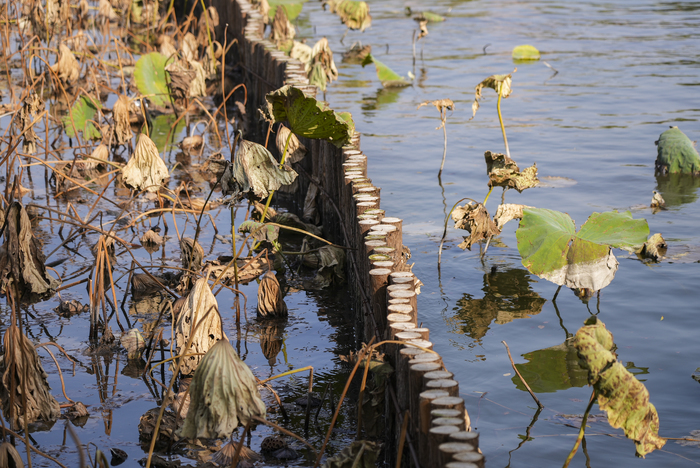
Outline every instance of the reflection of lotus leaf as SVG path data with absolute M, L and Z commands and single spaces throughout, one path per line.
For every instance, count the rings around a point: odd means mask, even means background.
M 700 178 L 687 174 L 681 174 L 677 173 L 663 176 L 659 175 L 656 176 L 657 188 L 666 202 L 666 207 L 668 208 L 694 202 L 698 199 L 697 190 L 700 185 Z
M 582 387 L 588 385 L 587 371 L 580 366 L 576 349 L 567 342 L 552 347 L 530 352 L 522 356 L 529 362 L 515 365 L 535 393 L 549 393 L 574 387 Z M 520 378 L 515 375 L 512 379 L 517 388 L 522 391 L 527 391 Z
M 485 296 L 481 299 L 473 299 L 471 295 L 465 294 L 463 298 L 457 301 L 455 320 L 459 321 L 457 332 L 466 334 L 476 340 L 480 340 L 487 332 L 492 321 L 498 324 L 504 324 L 520 318 L 529 318 L 540 313 L 546 300 L 542 298 L 530 288 L 531 279 L 526 270 L 520 269 L 511 269 L 500 272 L 484 275 L 484 288 Z

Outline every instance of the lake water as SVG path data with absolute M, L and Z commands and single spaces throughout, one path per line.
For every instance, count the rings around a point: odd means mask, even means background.
M 655 140 L 671 125 L 677 126 L 693 140 L 700 138 L 700 2 L 512 2 L 460 1 L 412 2 L 371 2 L 372 27 L 363 33 L 351 31 L 340 45 L 343 29 L 335 17 L 308 2 L 301 18 L 301 34 L 313 39 L 327 35 L 334 51 L 345 51 L 355 40 L 372 46 L 374 56 L 402 75 L 412 69 L 412 35 L 418 24 L 403 14 L 405 5 L 448 15 L 447 22 L 428 24 L 429 35 L 418 43 L 415 86 L 397 90 L 383 90 L 372 66 L 338 64 L 340 79 L 329 87 L 326 98 L 335 109 L 352 111 L 368 159 L 372 181 L 382 188 L 382 206 L 389 215 L 404 218 L 404 243 L 413 250 L 414 271 L 425 284 L 419 297 L 419 315 L 450 370 L 455 373 L 489 466 L 561 466 L 570 450 L 591 392 L 584 379 L 566 375 L 565 353 L 540 353 L 539 367 L 530 376 L 545 408 L 523 442 L 537 407 L 529 395 L 513 381 L 514 374 L 501 340 L 507 341 L 516 363 L 529 362 L 521 355 L 560 345 L 595 312 L 615 337 L 619 360 L 644 382 L 659 413 L 661 436 L 682 438 L 699 429 L 700 384 L 690 376 L 700 364 L 698 327 L 700 269 L 697 262 L 699 214 L 696 183 L 684 188 L 654 178 Z M 613 282 L 586 305 L 565 288 L 553 306 L 556 285 L 529 274 L 521 264 L 514 233 L 518 223 L 509 223 L 481 262 L 478 247 L 462 252 L 457 246 L 463 232 L 449 228 L 441 271 L 437 270 L 437 252 L 446 210 L 464 196 L 482 201 L 488 190 L 483 151 L 504 152 L 493 90 L 485 90 L 477 116 L 470 121 L 474 86 L 489 75 L 513 72 L 511 50 L 521 44 L 532 44 L 542 52 L 542 61 L 517 65 L 512 95 L 501 104 L 512 157 L 524 168 L 536 161 L 543 187 L 506 194 L 505 201 L 567 212 L 579 227 L 593 211 L 631 210 L 635 218 L 647 218 L 651 233 L 660 232 L 669 243 L 671 259 L 649 266 L 622 251 L 614 251 L 621 264 Z M 586 453 L 580 449 L 571 466 L 693 466 L 700 463 L 700 450 L 671 441 L 644 461 L 634 458 L 634 444 L 598 417 L 586 432 Z M 437 111 L 431 106 L 415 110 L 420 102 L 450 97 L 457 107 L 447 118 L 448 149 L 441 190 L 437 176 L 443 149 L 443 137 Z M 668 210 L 653 213 L 648 206 L 655 188 L 667 198 Z M 486 206 L 493 215 L 501 197 L 497 188 Z M 591 414 L 602 413 L 595 404 Z
M 392 0 L 372 3 L 373 26 L 364 33 L 350 32 L 341 44 L 344 26 L 317 2 L 307 2 L 297 23 L 300 35 L 313 41 L 326 35 L 335 53 L 340 76 L 325 95 L 334 109 L 352 112 L 368 158 L 371 181 L 382 188 L 382 209 L 404 219 L 404 242 L 413 251 L 414 271 L 425 284 L 419 297 L 419 315 L 449 370 L 454 372 L 489 466 L 550 467 L 562 465 L 572 446 L 591 391 L 560 345 L 594 312 L 615 336 L 619 359 L 644 382 L 659 413 L 662 436 L 684 438 L 700 428 L 700 384 L 691 377 L 700 364 L 698 312 L 700 273 L 698 266 L 698 184 L 678 185 L 654 178 L 655 140 L 670 125 L 677 125 L 692 139 L 700 138 L 700 80 L 700 2 L 430 2 L 430 10 L 449 15 L 446 22 L 429 25 L 430 34 L 417 44 L 416 85 L 398 90 L 383 90 L 373 68 L 340 63 L 340 56 L 355 40 L 372 45 L 375 56 L 404 76 L 412 67 L 412 34 L 418 25 L 403 13 L 408 4 L 417 11 L 426 5 Z M 647 218 L 652 233 L 661 232 L 670 244 L 670 259 L 651 265 L 616 250 L 620 265 L 615 280 L 587 305 L 565 289 L 553 304 L 556 285 L 529 274 L 521 264 L 515 237 L 516 222 L 509 224 L 481 261 L 478 250 L 460 251 L 461 232 L 449 229 L 440 271 L 437 267 L 437 252 L 446 211 L 463 196 L 482 200 L 488 191 L 483 152 L 504 150 L 496 110 L 496 93 L 485 89 L 480 111 L 470 122 L 474 86 L 489 75 L 513 72 L 511 49 L 519 44 L 532 44 L 542 52 L 542 61 L 517 65 L 512 96 L 501 103 L 512 156 L 523 168 L 537 162 L 543 186 L 520 193 L 508 191 L 505 201 L 568 212 L 579 227 L 592 212 L 631 209 L 635 218 Z M 92 442 L 104 450 L 114 445 L 128 451 L 131 463 L 145 455 L 138 444 L 137 420 L 162 397 L 162 391 L 152 379 L 126 368 L 124 355 L 97 356 L 86 353 L 88 330 L 86 314 L 69 319 L 55 317 L 57 298 L 26 308 L 31 339 L 59 342 L 79 363 L 74 377 L 68 359 L 57 357 L 65 373 L 68 396 L 90 406 L 91 418 L 75 431 L 83 443 Z M 344 319 L 343 291 L 307 292 L 292 288 L 286 298 L 291 320 L 275 334 L 284 341 L 274 361 L 261 354 L 262 325 L 253 320 L 256 283 L 241 288 L 248 297 L 249 324 L 238 331 L 233 322 L 233 295 L 225 290 L 218 296 L 226 333 L 259 378 L 313 364 L 318 393 L 331 383 L 337 401 L 349 369 L 337 357 L 353 349 L 352 329 Z M 571 466 L 643 466 L 686 467 L 700 464 L 700 450 L 671 441 L 644 461 L 634 458 L 634 444 L 598 417 L 589 422 L 585 443 Z M 70 464 L 78 459 L 64 420 L 51 429 L 32 433 L 38 447 Z M 306 372 L 274 383 L 293 418 L 285 427 L 303 433 L 303 410 L 291 404 L 306 391 Z M 447 119 L 448 151 L 441 189 L 437 176 L 444 142 L 436 110 L 430 106 L 415 110 L 421 101 L 451 98 L 457 107 Z M 26 200 L 65 211 L 66 203 L 43 185 L 44 170 L 34 165 Z M 516 381 L 502 341 L 507 341 L 516 363 L 532 362 L 525 374 L 545 407 L 532 425 L 537 406 Z M 75 256 L 56 269 L 64 275 L 95 263 L 86 250 L 98 237 L 91 235 L 68 246 L 86 257 Z M 171 223 L 167 246 L 151 258 L 143 249 L 134 254 L 141 260 L 179 264 L 179 250 Z M 352 405 L 342 413 L 341 430 L 328 452 L 340 450 L 352 435 Z M 216 239 L 206 223 L 202 241 L 207 256 L 229 254 L 231 246 Z M 36 229 L 50 252 L 60 243 L 57 224 L 47 224 Z M 325 405 L 318 429 L 312 426 L 309 440 L 319 447 L 330 415 Z M 656 188 L 666 197 L 669 209 L 654 213 L 647 207 Z M 40 350 L 55 395 L 60 395 L 60 381 L 51 360 Z M 231 232 L 228 209 L 214 211 L 221 234 Z M 64 291 L 63 298 L 87 301 L 83 285 Z M 179 168 L 170 183 L 172 189 L 193 174 Z M 260 439 L 272 431 L 257 430 L 250 447 L 258 451 Z M 181 232 L 193 235 L 193 222 L 179 218 Z M 494 213 L 501 193 L 496 189 L 486 207 Z M 86 194 L 87 204 L 73 203 L 85 217 L 92 199 Z M 130 258 L 117 264 L 118 277 L 130 267 Z M 131 323 L 150 319 L 131 310 Z M 118 298 L 128 286 L 124 277 L 118 281 Z M 172 168 L 176 150 L 163 153 Z M 246 210 L 238 208 L 237 225 L 243 220 Z M 297 286 L 300 280 L 289 275 L 289 284 Z M 34 458 L 34 467 L 51 465 Z M 308 465 L 308 456 L 292 463 Z M 113 210 L 113 205 L 103 203 L 98 208 Z

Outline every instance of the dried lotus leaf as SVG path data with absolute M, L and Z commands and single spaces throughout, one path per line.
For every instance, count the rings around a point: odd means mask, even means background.
M 122 177 L 125 184 L 137 190 L 144 190 L 150 192 L 157 192 L 161 184 L 169 175 L 167 167 L 162 159 L 154 142 L 146 134 L 141 134 L 138 140 L 134 153 L 122 170 Z
M 36 153 L 37 144 L 38 138 L 33 128 L 34 120 L 37 114 L 43 111 L 45 107 L 43 102 L 38 94 L 34 92 L 30 92 L 24 100 L 18 116 L 18 131 L 23 134 L 23 144 L 22 151 L 28 154 L 32 154 Z
M 191 345 L 186 349 L 187 355 L 183 356 L 180 371 L 182 375 L 191 375 L 203 359 L 202 355 L 224 337 L 222 330 L 222 324 L 217 302 L 205 278 L 200 278 L 195 283 L 187 298 L 187 302 L 183 306 L 182 310 L 179 314 L 175 328 L 176 345 L 178 354 L 183 354 L 187 343 L 191 336 Z
M 0 385 L 0 401 L 4 417 L 8 418 L 13 429 L 24 427 L 25 417 L 27 421 L 32 422 L 38 420 L 49 421 L 57 419 L 61 414 L 59 404 L 51 394 L 47 379 L 47 375 L 42 366 L 37 353 L 31 341 L 21 333 L 17 326 L 13 324 L 6 330 L 3 343 L 4 353 L 0 359 L 0 373 L 2 373 L 2 385 Z M 26 388 L 26 395 L 22 394 Z
M 51 68 L 58 76 L 61 81 L 70 86 L 77 82 L 80 77 L 80 66 L 77 60 L 68 46 L 64 44 L 59 44 L 59 58 L 57 63 L 51 66 Z
M 45 257 L 42 251 L 42 243 L 34 236 L 30 218 L 26 209 L 18 202 L 13 202 L 9 207 L 3 232 L 5 240 L 0 253 L 0 293 L 5 294 L 16 284 L 22 295 L 31 294 L 42 296 L 52 296 L 58 282 L 47 274 L 45 263 Z
M 523 208 L 532 208 L 531 206 L 516 204 L 502 204 L 498 206 L 497 211 L 494 217 L 494 220 L 498 229 L 502 230 L 505 224 L 509 221 L 516 219 L 522 219 L 523 215 Z
M 98 6 L 98 16 L 103 22 L 114 21 L 118 21 L 119 17 L 112 6 L 108 0 L 100 0 Z
M 278 150 L 280 154 L 285 154 L 285 146 L 286 148 L 286 152 L 285 163 L 293 164 L 302 160 L 307 153 L 306 147 L 300 142 L 299 138 L 283 125 L 280 125 L 277 132 L 276 142 Z
M 303 219 L 315 225 L 319 223 L 320 219 L 320 216 L 318 212 L 316 199 L 319 193 L 318 186 L 312 183 L 310 183 L 305 198 L 303 212 Z
M 5 467 L 9 467 L 24 468 L 24 464 L 22 459 L 16 448 L 9 442 L 5 441 L 0 444 L 0 466 Z
M 182 41 L 181 49 L 183 58 L 188 62 L 193 62 L 198 60 L 198 46 L 196 38 L 193 34 L 188 32 L 184 37 Z
M 289 43 L 291 44 L 296 34 L 295 28 L 294 27 L 289 20 L 285 8 L 277 8 L 272 22 L 271 29 L 270 40 L 274 41 L 277 44 L 278 48 L 285 43 Z
M 209 6 L 204 14 L 200 15 L 198 27 L 197 43 L 203 47 L 206 47 L 210 45 L 210 39 L 216 36 L 215 28 L 218 26 L 220 21 L 218 12 L 216 8 L 212 6 Z
M 499 153 L 494 153 L 490 151 L 485 151 L 485 160 L 487 168 L 487 173 L 489 177 L 489 187 L 498 186 L 506 188 L 513 188 L 520 192 L 529 188 L 536 187 L 539 183 L 536 164 L 521 171 L 515 161 L 506 155 Z
M 471 119 L 473 119 L 480 106 L 479 101 L 482 96 L 481 90 L 485 87 L 493 89 L 503 98 L 508 98 L 512 91 L 512 73 L 505 75 L 493 75 L 485 79 L 475 87 L 475 99 L 472 105 L 473 114 Z M 513 73 L 518 70 L 516 68 Z
M 133 135 L 130 123 L 130 112 L 131 102 L 127 95 L 120 95 L 113 107 L 112 112 L 112 116 L 114 121 L 113 132 L 113 140 L 112 145 L 125 145 L 130 142 Z
M 248 424 L 254 417 L 265 418 L 266 408 L 260 396 L 255 377 L 247 365 L 240 359 L 228 340 L 222 339 L 209 350 L 194 375 L 190 388 L 190 407 L 179 435 L 189 438 L 220 438 L 229 436 L 239 423 Z
M 268 270 L 268 272 L 262 277 L 257 294 L 258 301 L 257 310 L 258 315 L 265 318 L 286 317 L 288 312 L 287 306 L 283 298 L 283 294 L 276 276 L 272 271 Z
M 470 249 L 473 244 L 480 241 L 500 234 L 500 231 L 489 215 L 484 205 L 480 203 L 469 202 L 468 204 L 454 209 L 451 216 L 455 223 L 455 228 L 466 230 L 471 233 L 469 237 L 465 237 L 463 242 L 458 245 L 462 249 Z
M 133 328 L 123 333 L 120 339 L 120 343 L 127 350 L 128 359 L 132 360 L 136 360 L 140 359 L 144 349 L 145 349 L 145 342 L 143 337 L 138 329 Z
M 204 141 L 203 137 L 200 135 L 193 135 L 184 138 L 179 146 L 185 154 L 190 155 L 195 154 L 199 154 L 203 147 Z

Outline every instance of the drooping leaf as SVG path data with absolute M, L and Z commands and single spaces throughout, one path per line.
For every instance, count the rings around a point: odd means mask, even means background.
M 287 122 L 291 131 L 297 135 L 309 138 L 328 140 L 337 147 L 341 147 L 348 143 L 352 137 L 351 126 L 345 120 L 345 116 L 341 116 L 331 109 L 323 108 L 319 102 L 312 97 L 306 97 L 301 90 L 290 85 L 285 86 L 266 95 L 267 107 L 262 110 L 264 117 L 270 122 Z
M 264 198 L 272 191 L 277 190 L 280 186 L 292 183 L 298 174 L 287 165 L 281 167 L 268 150 L 262 145 L 246 140 L 241 140 L 233 166 L 227 166 L 221 181 L 222 193 L 226 195 L 231 194 L 237 199 L 251 192 L 258 198 Z
M 342 62 L 347 63 L 352 63 L 361 64 L 368 54 L 371 53 L 372 48 L 369 44 L 364 46 L 359 42 L 355 42 L 348 51 L 343 54 Z
M 666 255 L 668 246 L 662 235 L 658 232 L 650 237 L 636 253 L 640 259 L 650 259 L 654 261 L 658 261 Z
M 576 349 L 569 340 L 555 346 L 531 352 L 522 356 L 529 362 L 515 365 L 534 393 L 548 393 L 575 387 L 582 387 L 588 384 L 588 371 L 580 366 Z M 522 391 L 527 391 L 520 378 L 516 375 L 511 379 L 518 389 Z
M 274 41 L 279 49 L 290 50 L 293 45 L 293 39 L 296 35 L 296 31 L 294 27 L 291 23 L 287 15 L 285 8 L 277 8 L 271 26 L 270 40 Z
M 292 21 L 296 19 L 302 11 L 303 5 L 308 0 L 268 0 L 267 2 L 269 6 L 268 15 L 270 22 L 274 19 L 276 11 L 278 6 L 282 6 L 286 10 L 286 14 L 289 20 Z
M 540 53 L 538 49 L 531 45 L 521 45 L 515 47 L 512 52 L 512 59 L 517 61 L 536 60 L 540 60 Z
M 467 249 L 471 250 L 471 246 L 475 243 L 480 241 L 500 234 L 500 231 L 489 215 L 484 205 L 480 203 L 470 202 L 461 207 L 456 207 L 452 212 L 451 216 L 455 223 L 455 228 L 466 230 L 471 233 L 469 237 L 465 237 L 463 242 L 458 245 L 462 250 Z
M 70 137 L 76 137 L 74 128 L 82 132 L 83 138 L 87 140 L 92 139 L 97 139 L 101 138 L 101 133 L 95 124 L 99 125 L 98 118 L 98 109 L 102 108 L 101 104 L 97 101 L 83 94 L 74 104 L 71 109 L 71 114 L 62 117 L 62 121 L 66 130 L 66 134 Z M 72 126 L 74 121 L 75 127 Z
M 338 72 L 333 59 L 333 54 L 327 39 L 323 36 L 314 46 L 311 52 L 311 57 L 308 63 L 307 68 L 310 84 L 314 84 L 322 90 L 326 90 L 326 84 L 338 79 Z
M 517 164 L 514 160 L 503 154 L 485 151 L 485 158 L 489 180 L 489 187 L 496 186 L 513 188 L 520 192 L 526 189 L 534 187 L 538 185 L 537 170 L 536 163 L 521 172 Z
M 266 407 L 260 396 L 255 377 L 248 366 L 240 359 L 228 340 L 224 338 L 211 347 L 197 369 L 190 386 L 190 406 L 179 435 L 189 438 L 218 438 L 230 436 L 239 423 L 246 424 L 250 422 L 253 416 L 264 418 L 266 413 Z
M 371 53 L 368 53 L 362 62 L 363 67 L 371 63 L 375 65 L 378 78 L 384 87 L 401 87 L 410 86 L 412 83 L 405 78 L 399 75 L 383 63 L 375 58 Z
M 304 43 L 295 40 L 292 47 L 290 51 L 290 57 L 295 58 L 302 62 L 305 66 L 306 71 L 308 72 L 308 68 L 312 57 L 312 53 L 313 49 L 308 45 Z
M 271 224 L 265 224 L 251 220 L 247 220 L 240 224 L 239 228 L 239 232 L 246 234 L 251 233 L 253 238 L 258 242 L 267 241 L 271 243 L 277 242 L 279 235 L 279 227 Z
M 146 134 L 140 134 L 135 150 L 128 162 L 122 169 L 122 178 L 124 183 L 138 190 L 144 190 L 150 192 L 157 192 L 165 179 L 169 177 L 168 169 L 160 155 L 158 149 L 153 141 Z
M 700 175 L 700 157 L 692 142 L 678 127 L 672 126 L 670 129 L 663 132 L 656 143 L 658 148 L 657 157 L 655 164 L 656 174 L 671 174 L 675 173 Z
M 581 359 L 581 364 L 588 369 L 588 382 L 596 389 L 599 407 L 606 411 L 610 425 L 615 428 L 623 428 L 627 437 L 635 441 L 637 453 L 642 457 L 651 452 L 664 446 L 665 440 L 658 435 L 659 419 L 655 406 L 649 402 L 649 394 L 645 386 L 619 362 L 613 352 L 613 336 L 606 328 L 603 322 L 593 316 L 585 322 L 584 326 L 578 330 L 573 341 Z
M 278 318 L 287 316 L 288 311 L 287 306 L 283 298 L 283 294 L 275 274 L 270 269 L 262 278 L 258 287 L 257 296 L 257 313 L 259 317 L 268 318 Z
M 168 58 L 158 52 L 152 52 L 143 56 L 135 63 L 134 74 L 135 83 L 140 93 L 146 96 L 155 104 L 161 106 L 165 106 L 170 103 L 169 94 L 169 89 L 167 83 L 168 79 L 166 76 L 167 73 L 165 69 Z
M 484 87 L 493 89 L 504 98 L 508 98 L 512 91 L 512 73 L 505 75 L 492 75 L 484 80 L 475 87 L 475 99 L 472 105 L 473 116 L 472 120 L 480 106 L 479 101 L 482 96 L 481 92 Z M 513 73 L 518 70 L 516 68 Z
M 523 265 L 532 273 L 560 285 L 564 285 L 570 288 L 584 288 L 596 291 L 606 287 L 613 279 L 619 265 L 612 251 L 612 247 L 633 251 L 639 248 L 646 240 L 649 230 L 646 220 L 641 219 L 637 220 L 633 219 L 630 212 L 621 213 L 617 212 L 593 213 L 576 234 L 574 222 L 566 213 L 545 209 L 533 208 L 525 208 L 516 236 Z

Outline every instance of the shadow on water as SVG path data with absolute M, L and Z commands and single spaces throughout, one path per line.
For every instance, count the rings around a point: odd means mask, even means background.
M 484 298 L 476 299 L 470 294 L 464 293 L 462 298 L 458 300 L 454 309 L 456 313 L 455 318 L 458 323 L 455 332 L 465 334 L 476 340 L 481 340 L 489 330 L 491 322 L 498 324 L 508 323 L 516 319 L 527 318 L 540 313 L 546 301 L 530 288 L 533 281 L 526 269 L 513 268 L 502 271 L 492 271 L 484 275 L 483 280 Z

